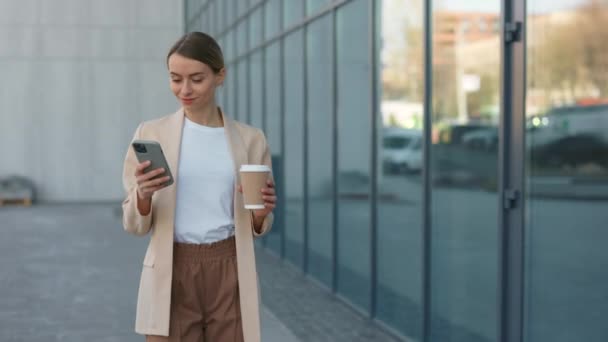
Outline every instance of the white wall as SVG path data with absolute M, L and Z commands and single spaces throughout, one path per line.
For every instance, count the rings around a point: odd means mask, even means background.
M 31 177 L 37 183 L 40 199 L 48 201 L 100 201 L 121 199 L 123 195 L 121 180 L 123 158 L 135 128 L 140 121 L 161 116 L 175 110 L 179 106 L 170 93 L 164 58 L 171 45 L 183 32 L 182 0 L 0 0 L 0 177 L 15 174 Z

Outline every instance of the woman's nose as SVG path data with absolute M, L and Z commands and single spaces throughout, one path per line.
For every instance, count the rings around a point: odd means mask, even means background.
M 187 95 L 191 93 L 192 92 L 192 88 L 190 83 L 189 81 L 185 81 L 183 84 L 183 85 L 180 92 L 181 92 L 182 95 Z

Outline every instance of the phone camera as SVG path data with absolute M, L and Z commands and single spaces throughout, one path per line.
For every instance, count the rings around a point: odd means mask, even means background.
M 146 149 L 145 145 L 137 143 L 133 144 L 133 146 L 136 151 L 140 153 L 147 153 L 147 149 Z

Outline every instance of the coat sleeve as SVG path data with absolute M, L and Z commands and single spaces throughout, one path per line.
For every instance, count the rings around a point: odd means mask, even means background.
M 123 185 L 126 195 L 126 197 L 122 203 L 123 215 L 123 224 L 124 230 L 134 235 L 143 236 L 149 232 L 152 224 L 152 215 L 153 207 L 146 216 L 140 214 L 137 208 L 138 195 L 137 194 L 137 186 L 135 174 L 135 170 L 138 163 L 137 159 L 129 143 L 124 163 L 123 172 Z M 143 123 L 138 126 L 134 136 L 133 140 L 140 139 Z
M 256 139 L 259 143 L 258 148 L 256 148 L 257 152 L 256 162 L 260 164 L 267 165 L 272 171 L 271 154 L 270 149 L 267 143 L 264 133 L 259 129 L 257 139 Z M 252 229 L 254 237 L 260 237 L 266 234 L 271 230 L 274 219 L 273 213 L 271 212 L 265 217 L 259 234 L 253 228 L 253 214 L 251 218 L 252 220 Z M 272 173 L 270 177 L 274 180 Z

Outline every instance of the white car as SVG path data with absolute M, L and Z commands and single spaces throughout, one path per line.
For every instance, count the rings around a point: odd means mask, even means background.
M 423 135 L 421 130 L 399 129 L 385 129 L 383 137 L 383 149 L 382 154 L 385 171 L 390 173 L 411 172 L 420 172 L 422 168 L 423 156 L 422 146 L 423 142 Z

